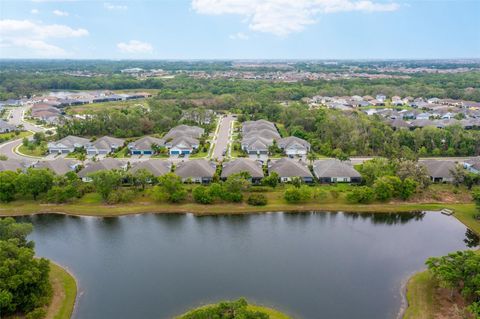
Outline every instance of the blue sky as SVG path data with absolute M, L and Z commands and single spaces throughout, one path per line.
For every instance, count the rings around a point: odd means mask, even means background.
M 0 58 L 55 58 L 150 59 L 344 59 L 449 58 L 480 58 L 480 0 L 463 1 L 371 0 L 182 0 L 136 1 L 26 0 L 0 0 Z

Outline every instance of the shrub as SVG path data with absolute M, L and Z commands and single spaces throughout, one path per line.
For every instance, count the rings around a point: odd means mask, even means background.
M 251 194 L 248 199 L 247 201 L 249 205 L 256 206 L 264 206 L 266 205 L 268 201 L 266 196 L 262 194 Z
M 267 187 L 259 186 L 255 186 L 250 189 L 250 192 L 261 193 L 270 191 L 271 190 Z
M 370 187 L 366 186 L 362 186 L 356 188 L 349 193 L 348 193 L 346 197 L 348 202 L 355 203 L 369 203 L 373 201 L 375 197 L 375 193 L 374 192 Z
M 297 187 L 289 187 L 285 190 L 284 195 L 284 199 L 289 203 L 295 203 L 304 202 L 310 199 L 311 199 L 311 191 L 308 186 L 303 185 L 305 186 Z
M 52 187 L 47 193 L 46 198 L 49 203 L 65 203 L 71 200 L 76 197 L 78 195 L 76 187 L 72 185 L 68 185 L 63 187 L 57 186 Z
M 25 316 L 25 319 L 42 319 L 46 317 L 47 313 L 47 311 L 43 308 L 36 308 L 36 309 L 32 311 Z
M 109 204 L 126 203 L 130 202 L 134 199 L 135 195 L 135 194 L 132 190 L 124 189 L 119 189 L 110 193 L 107 199 L 107 203 Z
M 194 201 L 201 204 L 209 204 L 213 203 L 214 198 L 211 194 L 209 188 L 204 186 L 199 186 L 194 188 L 192 193 L 193 195 Z

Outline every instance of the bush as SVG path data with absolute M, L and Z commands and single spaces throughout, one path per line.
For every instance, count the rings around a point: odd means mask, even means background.
M 373 201 L 375 197 L 375 193 L 374 192 L 370 187 L 366 186 L 362 186 L 356 188 L 349 193 L 348 193 L 346 197 L 348 202 L 355 203 L 365 203 L 363 204 L 369 203 Z
M 377 200 L 386 201 L 394 197 L 398 197 L 401 191 L 402 186 L 402 182 L 399 177 L 393 176 L 385 176 L 378 178 L 375 182 L 373 186 Z
M 50 203 L 65 203 L 71 200 L 76 197 L 78 196 L 77 189 L 72 185 L 68 185 L 63 187 L 57 186 L 52 187 L 47 193 L 46 200 Z
M 248 199 L 247 201 L 249 205 L 256 206 L 264 206 L 266 205 L 268 201 L 266 196 L 262 194 L 251 194 Z
M 310 199 L 311 199 L 311 191 L 308 186 L 303 185 L 305 186 L 297 187 L 289 187 L 285 190 L 284 195 L 284 199 L 289 203 L 295 203 L 304 202 Z
M 118 190 L 111 192 L 108 197 L 106 201 L 109 204 L 126 203 L 130 202 L 134 199 L 135 195 L 134 191 L 126 189 L 118 189 Z
M 36 309 L 29 313 L 25 316 L 25 319 L 42 319 L 46 317 L 47 313 L 47 311 L 43 308 L 36 308 Z
M 201 204 L 212 204 L 214 200 L 214 198 L 211 194 L 209 188 L 205 186 L 199 186 L 194 188 L 192 193 L 193 195 L 194 201 Z

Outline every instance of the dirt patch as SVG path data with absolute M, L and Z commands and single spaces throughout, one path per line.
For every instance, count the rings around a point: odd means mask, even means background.
M 450 289 L 440 288 L 435 288 L 435 308 L 434 319 L 463 319 L 468 318 L 475 319 L 465 310 L 466 303 L 463 297 L 457 292 L 454 293 L 452 298 Z

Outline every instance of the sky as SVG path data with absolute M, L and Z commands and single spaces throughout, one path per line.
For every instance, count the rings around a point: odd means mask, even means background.
M 155 0 L 106 1 L 84 0 L 0 0 L 0 58 L 119 59 L 425 59 L 480 58 L 480 0 Z

